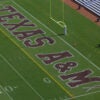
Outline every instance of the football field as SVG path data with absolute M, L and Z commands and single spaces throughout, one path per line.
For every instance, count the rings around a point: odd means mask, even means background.
M 67 5 L 65 5 L 65 21 L 67 25 L 68 31 L 67 35 L 64 35 L 64 29 L 58 25 L 49 18 L 49 8 L 50 0 L 20 0 L 0 0 L 0 100 L 90 100 L 100 100 L 100 50 L 97 46 L 100 42 L 100 26 L 98 26 L 71 8 Z M 58 4 L 54 7 L 55 15 L 59 15 L 58 10 L 60 4 L 56 3 Z M 57 2 L 57 0 L 54 1 Z

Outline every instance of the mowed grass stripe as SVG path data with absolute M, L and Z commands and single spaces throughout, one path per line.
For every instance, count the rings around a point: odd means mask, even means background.
M 49 71 L 47 71 L 35 60 L 34 59 L 34 58 L 30 56 L 28 52 L 22 48 L 21 47 L 18 43 L 17 43 L 10 37 L 8 37 L 10 36 L 6 34 L 5 31 L 4 32 L 1 28 L 0 30 L 8 39 L 22 51 L 31 61 L 37 65 L 37 67 L 38 67 L 52 79 L 64 92 L 72 98 L 74 98 L 74 95 L 68 91 L 68 90 L 64 88 L 64 86 L 59 83 L 52 75 L 47 72 Z

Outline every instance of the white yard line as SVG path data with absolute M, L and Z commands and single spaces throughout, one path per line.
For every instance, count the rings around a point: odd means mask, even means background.
M 21 79 L 34 91 L 41 99 L 41 100 L 45 100 L 44 99 L 36 90 L 35 88 L 34 90 L 34 86 L 33 88 L 30 83 L 17 71 L 13 66 L 13 65 L 10 64 L 6 58 L 2 55 L 0 55 L 0 56 L 9 66 Z
M 11 100 L 13 100 L 13 98 L 7 93 L 3 87 L 3 86 L 0 85 L 0 87 L 3 91 L 10 99 Z
M 92 65 L 99 70 L 100 70 L 100 67 L 99 67 L 90 60 L 80 52 L 66 41 L 62 38 L 59 36 L 57 37 L 70 47 L 76 52 L 80 55 Z M 39 23 L 46 28 L 51 32 L 56 35 L 58 35 L 56 33 L 44 24 L 35 17 L 32 15 L 22 7 L 14 1 L 10 0 L 20 8 L 23 9 L 24 13 L 25 12 L 32 17 Z

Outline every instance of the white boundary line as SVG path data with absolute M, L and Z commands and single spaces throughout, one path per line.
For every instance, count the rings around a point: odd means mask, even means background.
M 98 69 L 99 71 L 100 69 L 100 67 L 99 67 L 90 60 L 80 52 L 75 48 L 63 39 L 59 36 L 57 37 L 61 40 L 75 51 L 80 55 L 92 65 Z M 20 8 L 23 9 L 24 13 L 25 12 L 32 17 L 39 23 L 50 31 L 54 34 L 56 35 L 56 33 L 44 24 L 35 17 L 31 15 L 31 14 L 18 4 L 14 1 L 11 0 L 12 2 Z
M 41 99 L 42 100 L 44 100 L 44 98 L 35 90 L 25 78 L 12 66 L 4 56 L 0 54 L 0 56 L 9 66 L 21 79 L 34 91 Z
M 13 100 L 13 98 L 7 93 L 3 87 L 3 86 L 0 85 L 0 87 L 3 91 L 10 99 L 11 100 Z

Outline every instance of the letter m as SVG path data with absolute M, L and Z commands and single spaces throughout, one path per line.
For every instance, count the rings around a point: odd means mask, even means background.
M 100 82 L 100 76 L 96 77 L 89 77 L 89 75 L 93 72 L 90 70 L 85 70 L 77 73 L 75 73 L 68 75 L 62 75 L 60 76 L 62 80 L 66 80 L 69 79 L 70 81 L 69 83 L 68 81 L 68 85 L 71 87 L 75 87 L 83 84 L 94 82 Z

